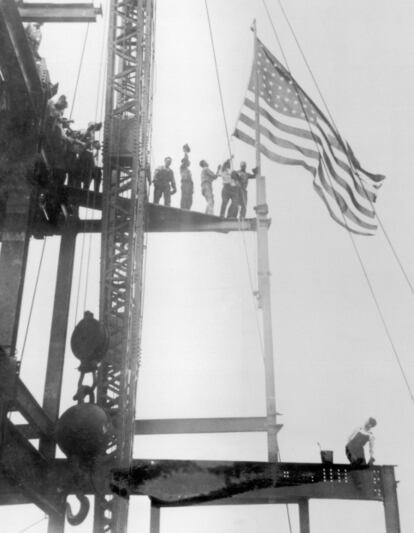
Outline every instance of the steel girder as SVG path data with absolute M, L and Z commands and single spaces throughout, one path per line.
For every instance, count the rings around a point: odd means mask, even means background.
M 115 434 L 106 453 L 114 465 L 128 467 L 132 457 L 137 379 L 138 375 L 141 334 L 142 271 L 144 248 L 144 227 L 146 192 L 146 178 L 149 168 L 150 134 L 150 115 L 152 84 L 154 6 L 152 0 L 111 0 L 110 14 L 107 86 L 104 145 L 104 161 L 101 270 L 100 315 L 110 334 L 110 343 L 107 355 L 99 370 L 97 402 L 111 414 Z M 94 532 L 127 532 L 128 502 L 115 496 L 96 496 Z M 128 130 L 127 151 L 122 145 L 126 139 L 121 135 L 123 130 Z M 120 202 L 120 198 L 128 198 L 129 202 Z

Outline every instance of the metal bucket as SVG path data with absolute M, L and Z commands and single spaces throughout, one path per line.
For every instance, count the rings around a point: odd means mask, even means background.
M 333 451 L 331 450 L 322 450 L 320 451 L 321 459 L 322 463 L 327 464 L 333 464 Z

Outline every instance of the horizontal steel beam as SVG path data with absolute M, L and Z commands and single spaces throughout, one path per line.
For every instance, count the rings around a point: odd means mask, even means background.
M 15 358 L 2 356 L 0 359 L 0 397 L 6 400 L 8 403 L 10 411 L 19 411 L 27 421 L 29 428 L 34 431 L 36 436 L 31 438 L 37 438 L 41 435 L 52 437 L 54 428 L 52 423 L 36 400 L 25 385 L 17 375 L 17 370 Z
M 196 505 L 212 503 L 218 504 L 267 503 L 275 503 L 313 498 L 328 499 L 350 499 L 383 501 L 382 469 L 387 467 L 366 467 L 357 469 L 349 465 L 339 464 L 244 462 L 215 461 L 135 460 L 129 469 L 113 469 L 113 490 L 122 496 L 135 495 L 147 495 L 159 506 L 173 506 Z
M 267 432 L 267 421 L 266 417 L 248 417 L 246 418 L 215 418 L 193 419 L 147 419 L 135 420 L 135 426 L 134 431 L 136 435 L 186 434 L 220 433 Z M 38 429 L 27 424 L 21 424 L 16 426 L 23 436 L 29 439 L 36 439 L 40 437 L 40 433 Z M 281 429 L 282 425 L 277 425 L 277 432 Z
M 159 506 L 266 504 L 297 503 L 304 499 L 333 499 L 383 501 L 386 497 L 384 490 L 384 473 L 394 472 L 393 466 L 379 466 L 356 469 L 346 464 L 284 463 L 216 461 L 134 460 L 130 468 L 113 470 L 113 463 L 102 462 L 91 480 L 89 471 L 74 470 L 72 463 L 62 459 L 46 462 L 9 424 L 6 434 L 8 445 L 5 449 L 1 464 L 5 473 L 0 476 L 0 505 L 32 501 L 47 512 L 55 510 L 60 497 L 69 494 L 79 493 L 93 495 L 99 486 L 99 493 L 109 494 L 114 493 L 123 496 L 147 495 Z
M 29 423 L 29 426 L 36 428 L 38 435 L 42 435 L 50 438 L 53 436 L 54 428 L 52 421 L 47 416 L 41 407 L 21 380 L 17 379 L 16 394 L 14 405 L 11 407 L 15 410 L 19 411 Z
M 135 420 L 135 434 L 139 435 L 158 434 L 188 434 L 246 432 L 263 432 L 267 431 L 267 417 L 250 417 L 248 418 L 220 418 L 188 419 L 159 419 Z M 282 425 L 277 425 L 277 432 L 281 429 Z
M 200 212 L 168 207 L 147 202 L 145 208 L 145 231 L 150 232 L 221 232 L 226 233 L 232 231 L 255 231 L 256 227 L 256 219 L 235 220 L 231 219 L 225 219 L 217 216 L 204 214 Z M 68 195 L 68 201 L 76 206 L 87 207 L 98 210 L 102 210 L 102 203 L 103 199 L 102 194 L 75 188 L 66 187 Z M 129 198 L 118 197 L 116 200 L 118 207 L 128 209 L 129 202 Z M 100 226 L 99 221 L 89 221 L 89 227 Z
M 1 451 L 0 460 L 1 475 L 0 482 L 16 489 L 16 499 L 20 501 L 20 494 L 39 507 L 47 514 L 59 513 L 61 509 L 62 496 L 57 489 L 56 484 L 53 488 L 50 484 L 50 466 L 47 462 L 31 444 L 27 442 L 10 421 L 6 421 L 4 429 L 4 444 Z
M 33 3 L 27 4 L 23 2 L 18 2 L 18 8 L 21 18 L 25 22 L 76 22 L 96 22 L 97 15 L 102 15 L 102 11 L 101 7 L 94 7 L 93 3 L 63 3 L 59 4 L 53 3 Z

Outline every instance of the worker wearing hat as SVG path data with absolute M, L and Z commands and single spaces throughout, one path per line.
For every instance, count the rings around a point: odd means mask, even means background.
M 357 466 L 362 466 L 367 464 L 365 457 L 364 450 L 365 444 L 369 443 L 369 454 L 370 458 L 368 464 L 373 464 L 375 460 L 373 453 L 374 447 L 374 436 L 370 430 L 378 424 L 374 418 L 370 417 L 363 426 L 356 429 L 349 438 L 346 445 L 345 450 L 347 457 L 352 465 Z
M 35 60 L 40 60 L 41 58 L 38 52 L 39 47 L 41 43 L 42 37 L 41 26 L 44 24 L 41 22 L 30 22 L 25 28 L 26 35 Z
M 164 166 L 160 167 L 155 170 L 153 181 L 154 187 L 154 204 L 159 204 L 161 197 L 164 196 L 164 206 L 170 206 L 171 202 L 171 195 L 176 193 L 176 185 L 173 171 L 170 167 L 172 162 L 172 158 L 167 156 L 164 160 Z
M 206 160 L 201 160 L 199 164 L 202 169 L 201 174 L 201 188 L 202 194 L 205 198 L 207 203 L 205 214 L 214 215 L 214 196 L 212 183 L 217 177 L 217 172 L 216 174 L 210 169 L 208 164 Z

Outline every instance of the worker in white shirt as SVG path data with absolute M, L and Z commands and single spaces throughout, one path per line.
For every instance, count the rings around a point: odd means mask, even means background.
M 41 27 L 43 23 L 39 22 L 30 22 L 25 28 L 26 35 L 31 49 L 33 53 L 35 60 L 40 60 L 41 58 L 38 52 L 39 47 L 41 43 L 42 37 Z
M 378 424 L 374 418 L 370 417 L 365 423 L 365 424 L 354 431 L 349 438 L 345 447 L 346 455 L 352 465 L 357 466 L 362 466 L 367 464 L 364 452 L 364 447 L 368 442 L 369 448 L 369 465 L 374 463 L 375 459 L 373 454 L 374 448 L 374 435 L 370 430 Z

